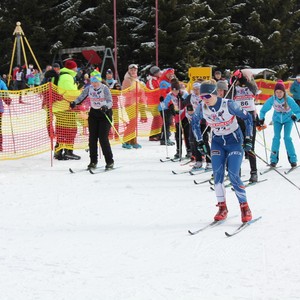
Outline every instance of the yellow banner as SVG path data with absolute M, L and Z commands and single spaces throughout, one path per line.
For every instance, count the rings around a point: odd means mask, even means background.
M 210 67 L 191 67 L 190 69 L 189 67 L 188 75 L 190 79 L 190 84 L 194 84 L 192 83 L 200 79 L 204 80 L 208 80 L 212 78 L 212 68 Z

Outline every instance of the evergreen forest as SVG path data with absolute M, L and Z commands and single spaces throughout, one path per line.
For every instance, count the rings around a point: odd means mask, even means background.
M 284 79 L 300 73 L 300 1 L 260 0 L 158 0 L 158 14 L 159 64 L 160 68 L 171 67 L 176 68 L 176 73 L 180 79 L 187 79 L 187 69 L 192 66 L 210 66 L 222 70 L 248 66 L 254 68 L 271 68 L 277 71 L 277 76 Z M 61 48 L 83 47 L 96 45 L 114 48 L 114 9 L 112 0 L 69 0 L 65 1 L 49 0 L 45 1 L 35 0 L 0 0 L 0 73 L 8 73 L 14 41 L 14 31 L 17 21 L 21 22 L 23 30 L 38 61 L 42 68 L 47 64 L 52 63 L 56 52 Z M 118 66 L 120 77 L 126 72 L 128 64 L 137 63 L 141 69 L 154 64 L 156 59 L 156 37 L 155 22 L 156 0 L 116 0 L 117 20 L 117 32 Z

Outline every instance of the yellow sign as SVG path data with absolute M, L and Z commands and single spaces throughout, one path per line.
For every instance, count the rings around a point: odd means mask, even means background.
M 208 80 L 212 78 L 212 68 L 210 67 L 191 67 L 190 69 L 189 67 L 188 75 L 190 79 L 190 82 L 191 84 L 196 81 L 200 79 L 204 80 Z

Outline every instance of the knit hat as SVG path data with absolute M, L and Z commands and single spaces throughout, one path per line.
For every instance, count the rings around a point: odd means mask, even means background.
M 200 93 L 203 94 L 212 94 L 217 95 L 217 86 L 214 84 L 202 83 L 200 87 Z
M 217 89 L 223 90 L 226 91 L 228 90 L 228 84 L 227 80 L 219 80 L 217 83 Z
M 109 68 L 106 72 L 106 74 L 113 74 L 112 70 L 110 69 Z
M 178 81 L 175 81 L 171 83 L 171 90 L 175 90 L 179 91 L 180 89 L 180 85 Z
M 67 68 L 69 69 L 73 69 L 77 68 L 77 63 L 73 60 L 67 60 L 64 65 L 66 69 Z
M 128 67 L 128 69 L 134 69 L 132 68 L 138 69 L 138 65 L 134 64 L 130 64 Z
M 54 68 L 60 68 L 60 65 L 57 63 L 55 63 L 51 66 Z
M 100 72 L 99 72 L 95 70 L 96 71 L 91 72 L 90 77 L 91 75 L 90 81 L 93 82 L 101 82 L 102 80 L 102 78 Z
M 201 84 L 198 82 L 194 82 L 192 87 L 194 88 L 192 89 L 200 89 Z
M 280 90 L 284 92 L 286 92 L 285 89 L 285 88 L 284 84 L 282 80 L 278 80 L 276 84 L 275 83 L 274 92 L 277 90 Z
M 167 74 L 174 74 L 175 72 L 176 71 L 172 68 L 168 68 L 164 70 L 164 74 L 166 75 Z
M 154 75 L 160 72 L 161 71 L 159 67 L 155 66 L 152 66 L 149 71 L 151 75 Z

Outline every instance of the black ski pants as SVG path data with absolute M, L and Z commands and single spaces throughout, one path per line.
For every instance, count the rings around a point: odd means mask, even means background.
M 92 163 L 98 163 L 98 139 L 105 159 L 106 164 L 109 164 L 113 162 L 113 156 L 109 139 L 109 133 L 111 126 L 111 122 L 108 122 L 112 120 L 112 111 L 111 109 L 104 113 L 98 109 L 91 108 L 89 114 L 88 120 L 89 132 L 89 143 L 90 159 Z

